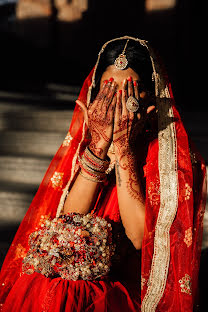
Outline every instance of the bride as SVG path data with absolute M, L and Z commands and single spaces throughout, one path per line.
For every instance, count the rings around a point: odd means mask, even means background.
M 105 43 L 101 49 L 95 66 L 85 81 L 76 104 L 68 134 L 53 159 L 24 219 L 21 224 L 3 264 L 0 277 L 1 286 L 0 291 L 1 311 L 99 311 L 152 311 L 193 311 L 198 306 L 198 274 L 200 258 L 205 200 L 205 163 L 189 140 L 174 102 L 170 84 L 164 70 L 147 41 L 125 36 Z

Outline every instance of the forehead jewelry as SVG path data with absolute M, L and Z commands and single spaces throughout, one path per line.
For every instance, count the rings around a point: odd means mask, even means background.
M 129 39 L 128 39 L 122 52 L 115 60 L 114 64 L 117 69 L 122 70 L 126 68 L 128 64 L 128 60 L 127 59 L 125 53 L 126 48 L 129 41 Z

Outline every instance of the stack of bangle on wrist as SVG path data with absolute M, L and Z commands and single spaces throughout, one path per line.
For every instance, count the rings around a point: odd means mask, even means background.
M 84 152 L 80 160 L 80 165 L 81 169 L 80 174 L 81 175 L 87 179 L 92 181 L 95 182 L 104 182 L 106 179 L 106 170 L 108 169 L 109 165 L 110 162 L 108 160 L 104 160 L 99 158 L 92 153 L 89 148 L 90 147 L 87 147 Z M 87 175 L 83 174 L 86 173 Z

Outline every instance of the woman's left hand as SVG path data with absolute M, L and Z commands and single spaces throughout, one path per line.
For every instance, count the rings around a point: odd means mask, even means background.
M 120 163 L 124 164 L 125 160 L 129 156 L 133 157 L 133 145 L 137 134 L 141 131 L 144 126 L 146 120 L 149 113 L 155 109 L 155 106 L 150 104 L 151 103 L 150 98 L 147 93 L 143 90 L 139 91 L 139 82 L 135 81 L 133 83 L 131 78 L 127 80 L 124 80 L 122 90 L 117 91 L 117 100 L 115 112 L 114 123 L 113 141 L 114 143 L 116 153 Z M 129 96 L 133 96 L 139 101 L 142 108 L 141 113 L 134 113 L 127 110 L 126 103 Z

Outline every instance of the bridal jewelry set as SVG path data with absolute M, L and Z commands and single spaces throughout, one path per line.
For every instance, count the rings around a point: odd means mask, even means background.
M 125 53 L 129 39 L 128 39 L 121 54 L 116 58 L 114 64 L 116 68 L 120 70 L 124 70 L 127 66 L 128 65 L 128 61 L 126 56 Z M 139 105 L 140 106 L 138 101 L 135 97 L 131 96 L 130 95 L 126 103 L 127 110 L 130 112 L 135 112 L 139 109 Z

